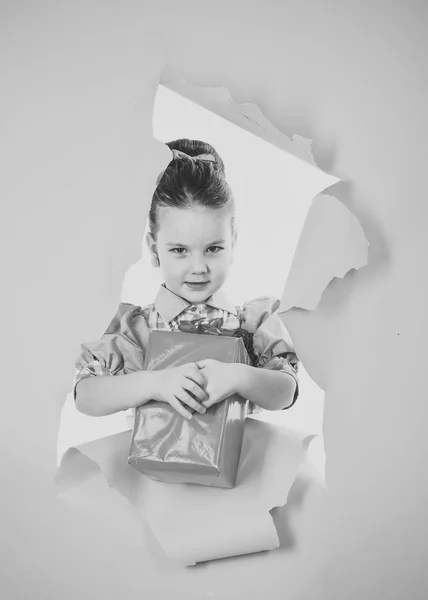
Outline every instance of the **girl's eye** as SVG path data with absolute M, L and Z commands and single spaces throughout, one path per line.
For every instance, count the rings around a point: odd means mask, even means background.
M 170 252 L 180 255 L 183 255 L 186 251 L 186 249 L 182 247 L 178 247 L 171 249 Z M 211 253 L 217 253 L 225 248 L 218 246 L 210 246 L 207 250 Z

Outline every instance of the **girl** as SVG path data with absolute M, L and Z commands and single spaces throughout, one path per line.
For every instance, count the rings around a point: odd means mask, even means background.
M 234 201 L 232 192 L 226 181 L 223 161 L 211 145 L 195 140 L 181 139 L 167 144 L 172 151 L 173 157 L 167 168 L 159 177 L 149 213 L 149 230 L 146 240 L 150 251 L 153 266 L 162 270 L 163 283 L 153 303 L 143 308 L 122 302 L 101 340 L 82 345 L 82 353 L 76 364 L 77 370 L 74 385 L 74 395 L 78 410 L 89 415 L 105 415 L 140 406 L 152 400 L 169 403 L 183 418 L 191 419 L 194 410 L 202 414 L 211 406 L 236 392 L 250 401 L 253 413 L 256 405 L 267 410 L 278 410 L 290 407 L 298 397 L 298 360 L 287 332 L 276 312 L 280 301 L 270 297 L 261 297 L 246 303 L 240 308 L 233 305 L 221 290 L 229 271 L 237 236 L 234 220 Z M 225 363 L 209 359 L 159 371 L 143 372 L 144 355 L 150 329 L 178 330 L 182 322 L 196 319 L 222 319 L 216 322 L 242 336 L 254 366 Z

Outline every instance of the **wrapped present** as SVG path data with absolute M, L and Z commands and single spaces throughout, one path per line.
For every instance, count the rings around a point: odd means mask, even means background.
M 137 409 L 128 460 L 129 464 L 155 480 L 174 483 L 190 483 L 227 488 L 234 488 L 242 445 L 248 401 L 235 394 L 209 408 L 204 415 L 194 412 L 191 420 L 186 419 L 167 403 L 156 401 L 150 401 Z M 144 366 L 144 370 L 161 370 L 209 358 L 225 362 L 252 364 L 241 338 L 218 335 L 203 334 L 195 335 L 195 332 L 159 331 L 150 331 Z

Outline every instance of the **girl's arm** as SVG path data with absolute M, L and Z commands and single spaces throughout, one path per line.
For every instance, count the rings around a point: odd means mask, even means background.
M 157 396 L 157 392 L 159 388 L 159 371 L 138 371 L 127 375 L 104 376 L 97 376 L 87 377 L 79 381 L 76 387 L 76 407 L 80 412 L 92 416 L 103 416 L 143 405 Z
M 293 402 L 296 389 L 296 382 L 292 375 L 276 370 L 264 369 L 242 364 L 234 364 L 237 373 L 236 382 L 237 392 L 243 397 L 263 408 L 267 410 L 279 410 L 290 407 Z
M 206 359 L 196 363 L 207 381 L 206 391 L 208 395 L 208 399 L 202 402 L 203 406 L 210 407 L 234 393 L 238 393 L 244 398 L 268 410 L 279 410 L 292 406 L 296 390 L 296 381 L 292 375 L 282 371 L 256 367 L 239 363 L 225 363 L 211 359 Z
M 298 367 L 299 361 L 289 334 L 278 313 L 280 305 L 280 300 L 270 296 L 262 296 L 244 304 L 240 316 L 242 328 L 253 334 L 253 349 L 254 353 L 253 362 L 257 367 L 240 368 L 239 387 L 243 391 L 242 395 L 261 407 L 270 410 L 279 410 L 290 407 L 297 400 L 298 392 Z
M 144 405 L 151 400 L 155 400 L 168 403 L 180 414 L 185 418 L 192 419 L 192 414 L 184 405 L 203 414 L 206 409 L 201 404 L 207 397 L 207 393 L 203 390 L 207 382 L 195 363 L 186 363 L 188 364 L 157 371 L 138 371 L 123 375 L 91 376 L 80 380 L 75 387 L 76 399 L 76 408 L 81 412 L 91 416 L 103 416 Z

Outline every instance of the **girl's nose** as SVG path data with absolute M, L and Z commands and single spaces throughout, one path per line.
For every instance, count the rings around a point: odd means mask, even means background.
M 191 266 L 191 270 L 193 274 L 202 274 L 207 272 L 207 266 L 206 262 L 203 257 L 194 257 Z

